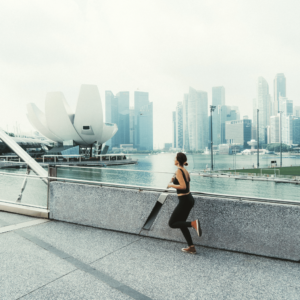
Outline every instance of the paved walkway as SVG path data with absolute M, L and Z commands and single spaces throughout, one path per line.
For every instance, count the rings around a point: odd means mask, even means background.
M 300 264 L 296 263 L 199 247 L 197 256 L 181 253 L 180 248 L 186 245 L 127 234 L 53 221 L 47 222 L 24 216 L 0 212 L 0 299 L 48 299 L 162 299 L 300 299 Z

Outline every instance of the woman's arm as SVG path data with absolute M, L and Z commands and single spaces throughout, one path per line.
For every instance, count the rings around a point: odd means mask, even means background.
M 186 189 L 186 184 L 184 180 L 182 172 L 178 169 L 176 173 L 176 178 L 178 179 L 179 185 L 171 184 L 171 182 L 168 186 L 169 188 L 172 187 L 176 189 L 182 189 L 182 190 Z

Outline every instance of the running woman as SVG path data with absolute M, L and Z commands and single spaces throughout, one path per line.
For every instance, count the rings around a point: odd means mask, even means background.
M 190 212 L 194 205 L 194 199 L 190 192 L 190 176 L 188 172 L 185 168 L 188 164 L 186 155 L 184 153 L 178 152 L 175 159 L 175 165 L 179 168 L 176 172 L 176 176 L 172 178 L 172 183 L 168 184 L 168 188 L 173 188 L 177 189 L 178 199 L 179 197 L 179 203 L 172 214 L 169 221 L 169 226 L 172 228 L 180 228 L 188 244 L 188 248 L 182 248 L 182 251 L 187 253 L 196 254 L 196 250 L 192 240 L 191 235 L 188 228 L 193 227 L 196 231 L 199 237 L 203 234 L 201 229 L 199 220 L 197 219 L 191 222 L 186 222 Z

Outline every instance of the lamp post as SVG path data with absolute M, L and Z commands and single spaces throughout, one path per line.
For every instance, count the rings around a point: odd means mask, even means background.
M 213 134 L 212 119 L 212 112 L 215 110 L 216 106 L 212 105 L 210 105 L 211 122 L 211 170 L 213 170 Z

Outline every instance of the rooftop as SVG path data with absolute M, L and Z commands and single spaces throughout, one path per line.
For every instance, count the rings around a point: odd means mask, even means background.
M 23 216 L 0 211 L 0 243 L 1 263 L 0 276 L 1 280 L 0 299 L 165 299 L 299 299 L 300 285 L 300 272 L 299 263 L 201 247 L 197 247 L 198 255 L 183 254 L 180 250 L 185 244 L 161 240 L 67 223 Z

